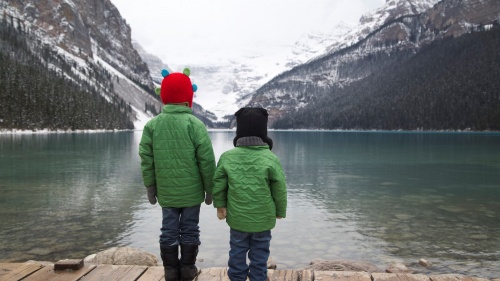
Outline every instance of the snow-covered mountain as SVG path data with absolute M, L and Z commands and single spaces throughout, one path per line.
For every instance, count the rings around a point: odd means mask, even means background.
M 61 73 L 67 78 L 77 84 L 86 83 L 78 85 L 83 89 L 88 85 L 103 96 L 111 103 L 116 102 L 113 97 L 118 97 L 120 103 L 124 103 L 132 109 L 133 113 L 131 117 L 136 129 L 142 129 L 146 122 L 160 112 L 162 105 L 154 90 L 161 82 L 161 69 L 165 68 L 175 72 L 183 69 L 172 69 L 158 57 L 148 53 L 138 43 L 131 40 L 131 28 L 114 5 L 108 0 L 82 0 L 78 1 L 70 0 L 50 0 L 46 1 L 24 0 L 8 0 L 0 2 L 0 19 L 23 31 L 25 39 L 30 41 L 32 55 L 39 58 L 41 63 L 49 66 L 51 70 Z M 210 127 L 222 126 L 222 124 L 213 124 L 217 117 L 199 105 L 195 99 L 192 112 Z M 74 66 L 66 69 L 59 64 L 51 63 L 41 51 L 42 47 L 34 47 L 41 46 L 46 48 L 65 64 Z M 103 73 L 99 79 L 93 79 L 94 73 Z M 199 71 L 195 70 L 192 77 L 200 76 Z M 202 91 L 210 87 L 200 87 Z
M 214 113 L 220 122 L 226 120 L 225 116 L 229 117 L 239 108 L 255 102 L 254 94 L 257 90 L 277 76 L 295 67 L 306 63 L 314 59 L 348 47 L 367 37 L 371 33 L 382 26 L 388 21 L 404 16 L 420 14 L 435 5 L 439 0 L 387 0 L 384 6 L 362 16 L 358 25 L 343 23 L 331 28 L 331 32 L 324 34 L 309 34 L 302 37 L 294 44 L 278 51 L 266 50 L 260 53 L 256 52 L 230 60 L 223 64 L 191 65 L 194 80 L 198 84 L 203 86 L 194 99 L 207 110 Z M 300 107 L 308 103 L 304 100 L 300 103 L 293 103 L 293 107 Z
M 347 33 L 329 47 L 327 52 L 274 78 L 256 91 L 247 105 L 254 106 L 262 106 L 270 110 L 270 121 L 287 112 L 306 106 L 315 97 L 334 92 L 336 88 L 341 88 L 366 77 L 392 64 L 397 60 L 405 60 L 415 54 L 423 47 L 439 39 L 447 37 L 458 37 L 471 31 L 499 21 L 500 17 L 500 1 L 496 0 L 415 0 L 391 0 L 386 2 L 385 6 L 362 17 L 359 26 Z M 391 54 L 404 54 L 397 56 Z
M 356 27 L 341 36 L 338 41 L 328 47 L 328 54 L 350 46 L 358 42 L 366 37 L 380 27 L 389 21 L 403 16 L 416 15 L 426 11 L 441 0 L 386 0 L 386 4 L 375 10 L 365 14 L 360 18 L 359 23 Z
M 229 121 L 233 113 L 241 107 L 250 105 L 263 106 L 269 109 L 273 117 L 289 110 L 304 107 L 316 96 L 337 87 L 343 87 L 367 76 L 392 62 L 391 53 L 406 50 L 409 55 L 416 53 L 421 47 L 443 37 L 456 37 L 499 19 L 499 0 L 387 0 L 384 6 L 362 16 L 357 26 L 342 24 L 334 27 L 326 34 L 311 34 L 304 36 L 286 50 L 281 49 L 249 52 L 244 56 L 235 57 L 225 62 L 185 65 L 191 68 L 191 78 L 199 87 L 194 99 L 194 111 L 206 124 Z M 46 62 L 53 69 L 81 77 L 94 86 L 109 100 L 111 95 L 117 95 L 135 111 L 135 127 L 139 128 L 159 111 L 161 104 L 152 89 L 162 81 L 158 71 L 171 65 L 148 53 L 131 41 L 131 29 L 110 0 L 51 0 L 45 1 L 8 0 L 0 2 L 0 16 L 37 38 L 33 44 L 41 44 L 50 47 L 73 68 L 68 70 Z M 91 78 L 94 72 L 102 72 L 109 76 L 105 82 Z M 171 71 L 182 71 L 176 68 Z
M 160 87 L 163 78 L 160 72 L 164 69 L 166 69 L 170 72 L 177 71 L 172 69 L 164 62 L 158 57 L 152 54 L 147 52 L 138 42 L 133 41 L 134 48 L 135 48 L 141 57 L 148 66 L 153 80 L 156 87 Z M 218 118 L 211 112 L 206 110 L 194 100 L 192 109 L 194 114 L 208 126 L 214 128 L 220 127 L 224 127 L 226 124 L 215 124 Z M 157 110 L 160 111 L 160 104 Z M 190 77 L 194 80 L 192 76 Z
M 154 95 L 154 85 L 147 65 L 142 59 L 134 48 L 131 41 L 131 29 L 114 5 L 108 0 L 82 0 L 78 1 L 66 0 L 31 1 L 19 0 L 7 0 L 0 3 L 0 16 L 8 22 L 26 31 L 29 36 L 34 38 L 30 44 L 45 46 L 55 52 L 60 59 L 73 66 L 71 69 L 63 69 L 56 65 L 51 65 L 52 69 L 64 73 L 68 79 L 76 75 L 98 90 L 101 94 L 109 99 L 110 95 L 116 95 L 132 108 L 135 113 L 134 122 L 136 128 L 141 128 L 146 121 L 153 116 L 152 112 L 145 111 L 145 103 L 158 106 L 162 105 Z M 109 77 L 105 82 L 93 80 L 92 74 L 96 72 L 108 73 Z M 45 60 L 42 54 L 38 54 L 41 61 Z M 37 51 L 32 47 L 33 52 Z
M 233 114 L 241 107 L 246 105 L 250 100 L 253 93 L 264 84 L 277 75 L 296 66 L 304 63 L 317 56 L 326 52 L 327 48 L 338 41 L 340 37 L 354 26 L 342 23 L 332 28 L 331 32 L 327 34 L 309 34 L 302 37 L 294 44 L 283 49 L 249 53 L 245 56 L 231 59 L 224 63 L 197 65 L 190 65 L 193 82 L 200 86 L 194 100 L 205 109 L 215 114 L 218 121 L 225 121 L 224 116 Z
M 140 56 L 147 65 L 152 79 L 156 86 L 161 85 L 162 78 L 161 73 L 162 69 L 166 69 L 170 72 L 172 72 L 172 69 L 158 57 L 154 55 L 147 52 L 142 46 L 139 42 L 133 40 L 132 42 L 133 46 L 137 51 Z

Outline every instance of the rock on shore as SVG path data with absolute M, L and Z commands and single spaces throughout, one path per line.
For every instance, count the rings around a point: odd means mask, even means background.
M 135 248 L 129 247 L 113 247 L 111 248 L 86 257 L 84 260 L 87 263 L 103 264 L 122 265 L 131 265 L 154 266 L 158 266 L 159 262 L 156 256 L 152 254 Z
M 354 261 L 348 260 L 332 260 L 316 259 L 311 262 L 309 266 L 304 269 L 319 271 L 360 271 L 372 273 L 373 272 L 385 272 L 376 266 L 367 262 Z
M 123 265 L 157 266 L 161 264 L 156 256 L 150 253 L 131 247 L 114 247 L 86 257 L 84 263 Z M 413 273 L 414 270 L 401 263 L 392 263 L 384 270 L 383 270 L 372 264 L 367 262 L 341 259 L 335 260 L 315 259 L 310 262 L 309 266 L 302 269 L 317 271 L 350 271 L 374 273 L 381 273 L 385 272 L 392 273 Z M 267 265 L 269 269 L 275 269 L 277 268 L 276 264 L 270 256 Z M 430 267 L 431 263 L 425 259 L 421 259 L 417 262 L 424 267 Z

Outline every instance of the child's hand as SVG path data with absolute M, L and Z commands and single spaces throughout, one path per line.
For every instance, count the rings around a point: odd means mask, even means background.
M 156 196 L 157 192 L 157 190 L 156 186 L 150 186 L 148 187 L 147 188 L 147 195 L 149 202 L 153 205 L 155 205 L 157 202 Z
M 217 216 L 219 220 L 222 220 L 226 218 L 227 214 L 227 209 L 225 208 L 217 208 Z
M 275 217 L 278 219 L 282 219 L 284 217 L 279 216 Z
M 207 193 L 205 197 L 205 204 L 207 205 L 211 205 L 212 203 L 212 195 Z

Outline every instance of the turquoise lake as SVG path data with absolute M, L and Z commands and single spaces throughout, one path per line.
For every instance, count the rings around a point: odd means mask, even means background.
M 271 256 L 279 268 L 305 268 L 314 258 L 355 260 L 369 262 L 384 270 L 390 263 L 401 262 L 421 273 L 458 273 L 491 278 L 500 276 L 500 133 L 303 131 L 270 131 L 269 135 L 274 141 L 274 151 L 280 159 L 287 178 L 288 194 L 287 218 L 278 221 L 276 228 L 272 230 Z M 75 133 L 0 134 L 0 262 L 22 262 L 27 260 L 54 261 L 70 258 L 80 258 L 114 246 L 131 246 L 159 255 L 158 242 L 161 220 L 161 207 L 148 204 L 141 177 L 138 147 L 142 131 L 131 132 Z M 200 224 L 202 243 L 198 257 L 197 267 L 227 266 L 230 230 L 224 221 L 218 221 L 214 207 L 202 205 Z M 221 153 L 231 148 L 235 131 L 213 130 L 210 134 L 217 160 Z M 428 259 L 434 265 L 427 269 L 417 265 L 420 258 Z

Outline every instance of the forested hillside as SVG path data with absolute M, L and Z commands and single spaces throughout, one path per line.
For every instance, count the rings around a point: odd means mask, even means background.
M 273 127 L 282 129 L 295 128 L 349 129 L 410 130 L 500 130 L 500 27 L 496 24 L 487 31 L 475 32 L 456 38 L 449 38 L 432 43 L 407 60 L 398 61 L 397 57 L 393 58 L 393 62 L 377 72 L 344 88 L 331 89 L 303 108 L 287 114 L 275 122 Z M 401 57 L 407 57 L 407 53 L 400 53 Z M 390 56 L 398 56 L 397 53 Z
M 89 62 L 90 68 L 82 67 L 76 63 L 70 64 L 49 46 L 38 40 L 24 28 L 21 22 L 16 23 L 15 19 L 4 16 L 0 24 L 0 129 L 15 129 L 38 130 L 44 129 L 55 130 L 102 129 L 133 129 L 133 119 L 131 107 L 112 92 L 113 85 L 110 74 Z M 64 74 L 53 69 L 64 69 Z

